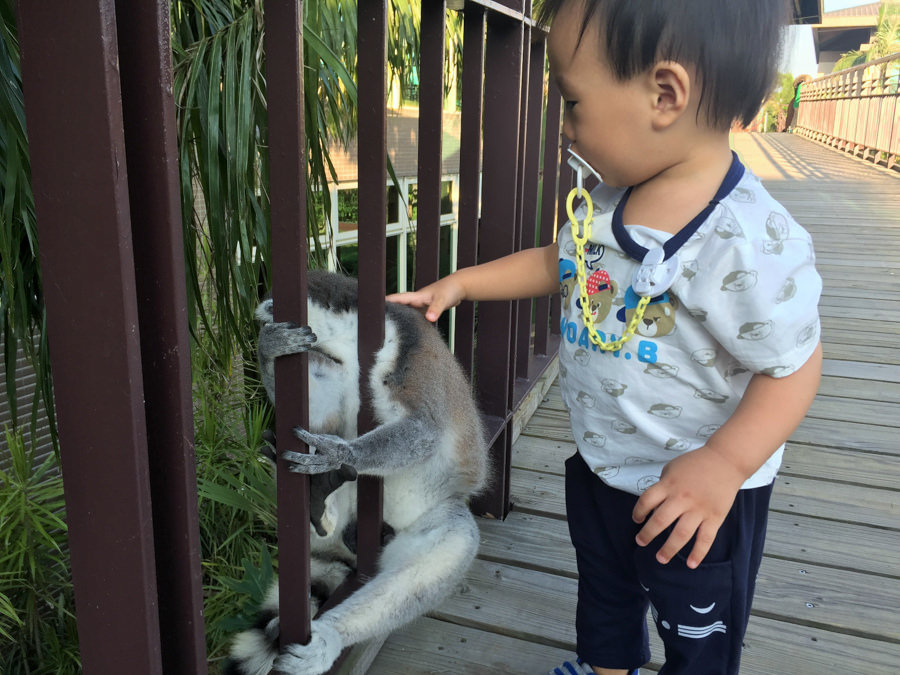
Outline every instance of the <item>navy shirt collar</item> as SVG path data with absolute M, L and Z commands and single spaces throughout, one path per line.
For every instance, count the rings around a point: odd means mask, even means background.
M 666 241 L 663 247 L 666 261 L 672 257 L 706 220 L 721 200 L 731 193 L 743 176 L 745 169 L 736 154 L 732 151 L 732 162 L 721 184 L 714 197 L 704 209 L 691 220 L 688 224 Z M 616 207 L 612 217 L 612 230 L 616 240 L 624 252 L 637 261 L 643 261 L 648 250 L 633 240 L 623 222 L 624 208 L 634 187 L 629 187 L 624 194 Z

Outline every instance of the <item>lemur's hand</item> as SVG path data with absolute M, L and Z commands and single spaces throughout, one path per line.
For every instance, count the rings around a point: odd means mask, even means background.
M 307 351 L 311 347 L 316 343 L 317 337 L 308 326 L 301 326 L 288 322 L 280 322 L 278 323 L 267 323 L 262 326 L 259 336 L 259 351 L 271 358 Z
M 318 474 L 340 468 L 344 464 L 353 466 L 353 453 L 349 442 L 337 436 L 326 434 L 314 434 L 297 426 L 294 430 L 295 435 L 309 446 L 310 450 L 309 454 L 287 451 L 280 455 L 290 464 L 289 471 L 308 474 Z

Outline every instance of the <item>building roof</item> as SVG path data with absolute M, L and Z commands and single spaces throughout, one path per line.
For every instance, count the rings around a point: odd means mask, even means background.
M 813 37 L 817 55 L 822 52 L 845 52 L 857 49 L 870 40 L 873 33 L 877 27 L 879 9 L 882 2 L 873 2 L 863 5 L 824 13 L 820 22 L 812 25 L 813 31 Z

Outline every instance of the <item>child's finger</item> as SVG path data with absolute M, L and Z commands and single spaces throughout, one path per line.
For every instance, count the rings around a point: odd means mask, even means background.
M 670 499 L 655 507 L 652 514 L 641 529 L 636 536 L 636 543 L 641 546 L 646 546 L 658 536 L 678 518 L 682 512 Z
M 632 516 L 634 523 L 643 523 L 651 512 L 665 500 L 665 493 L 657 489 L 656 486 L 652 486 L 641 495 L 634 507 Z
M 432 322 L 436 322 L 442 313 L 446 308 L 446 304 L 440 299 L 435 299 L 429 304 L 425 314 L 426 319 Z
M 718 528 L 710 525 L 705 522 L 698 527 L 695 543 L 687 560 L 687 566 L 692 569 L 696 569 L 708 553 L 715 539 Z
M 699 517 L 687 514 L 682 514 L 677 521 L 668 538 L 664 544 L 657 553 L 656 557 L 658 562 L 662 564 L 667 564 L 692 538 L 700 525 L 701 521 Z

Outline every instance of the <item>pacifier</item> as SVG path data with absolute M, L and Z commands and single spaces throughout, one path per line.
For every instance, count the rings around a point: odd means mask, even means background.
M 680 267 L 677 255 L 673 255 L 666 261 L 664 248 L 657 247 L 647 251 L 640 266 L 634 273 L 632 284 L 633 291 L 642 297 L 654 297 L 666 292 L 672 286 L 678 275 Z
M 583 190 L 583 182 L 585 169 L 601 181 L 599 173 L 584 159 L 571 149 L 571 145 L 566 149 L 570 156 L 567 161 L 568 165 L 575 171 L 576 175 L 577 196 L 581 198 Z

